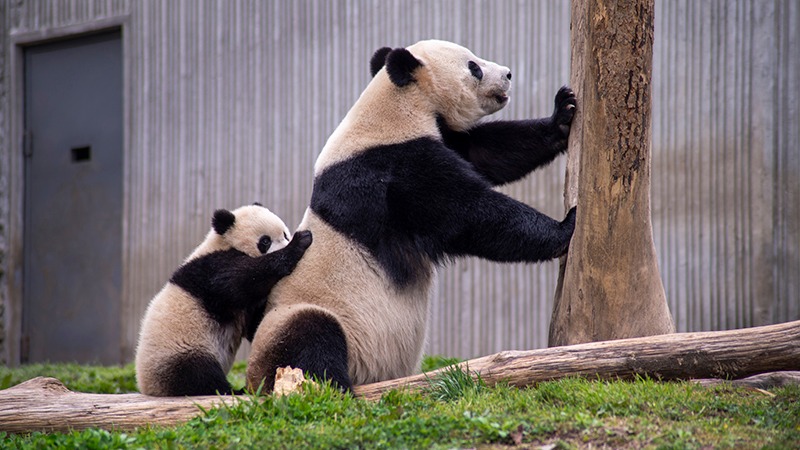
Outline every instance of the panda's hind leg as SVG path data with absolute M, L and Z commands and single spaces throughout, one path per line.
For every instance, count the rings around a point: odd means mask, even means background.
M 163 367 L 160 377 L 163 388 L 167 396 L 182 396 L 213 395 L 217 394 L 228 395 L 232 393 L 232 389 L 220 364 L 212 355 L 202 351 L 189 351 L 174 356 L 169 363 Z
M 306 304 L 275 308 L 267 313 L 259 326 L 253 341 L 247 368 L 247 387 L 254 392 L 263 383 L 262 391 L 266 393 L 273 390 L 277 368 L 288 366 L 301 369 L 306 373 L 321 380 L 330 380 L 334 385 L 347 392 L 353 388 L 348 372 L 348 353 L 346 339 L 343 329 L 337 318 L 324 309 Z

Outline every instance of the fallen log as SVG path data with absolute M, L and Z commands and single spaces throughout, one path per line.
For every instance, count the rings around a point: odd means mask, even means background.
M 736 379 L 767 372 L 800 370 L 800 320 L 782 324 L 728 331 L 672 334 L 525 351 L 506 351 L 461 363 L 462 367 L 479 375 L 489 385 L 503 382 L 520 387 L 567 377 L 581 376 L 596 379 L 632 379 L 639 375 L 664 380 L 718 378 Z M 38 377 L 0 392 L 0 431 L 14 432 L 78 430 L 91 427 L 118 430 L 125 430 L 147 425 L 176 425 L 200 414 L 202 410 L 239 401 L 236 397 L 209 396 L 178 398 L 161 398 L 135 394 L 93 394 L 72 392 L 56 379 Z M 417 390 L 428 386 L 428 380 L 443 369 L 430 373 L 354 387 L 355 394 L 366 399 L 378 399 L 384 392 L 394 389 Z
M 153 397 L 136 393 L 128 394 L 99 394 L 74 392 L 65 387 L 58 379 L 47 377 L 37 377 L 0 392 L 0 431 L 19 433 L 36 431 L 51 432 L 65 432 L 90 428 L 100 428 L 110 430 L 128 430 L 147 425 L 170 426 L 185 422 L 202 413 L 201 407 L 205 410 L 238 401 L 234 397 L 212 396 L 182 397 Z
M 745 378 L 732 380 L 712 379 L 696 379 L 692 381 L 703 386 L 716 386 L 725 383 L 735 386 L 742 387 L 746 387 L 756 389 L 772 389 L 777 387 L 781 387 L 789 385 L 800 385 L 800 371 L 784 371 L 782 372 L 773 372 L 758 374 Z
M 506 351 L 460 363 L 461 367 L 478 374 L 487 385 L 503 382 L 520 387 L 562 378 L 580 376 L 596 379 L 633 379 L 638 375 L 663 380 L 681 380 L 705 378 L 737 379 L 760 373 L 780 371 L 800 370 L 800 320 L 781 324 L 726 331 L 681 333 L 573 345 L 526 351 Z M 355 387 L 355 394 L 370 399 L 378 398 L 387 390 L 403 388 L 412 390 L 424 388 L 435 372 Z

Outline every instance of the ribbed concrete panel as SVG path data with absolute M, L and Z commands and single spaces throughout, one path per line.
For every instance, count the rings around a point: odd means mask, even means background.
M 260 201 L 282 216 L 291 229 L 299 223 L 310 195 L 313 163 L 327 138 L 369 81 L 368 60 L 380 46 L 405 46 L 425 37 L 452 40 L 473 49 L 477 55 L 511 67 L 514 75 L 511 104 L 495 118 L 524 118 L 551 114 L 553 93 L 569 79 L 569 2 L 564 0 L 533 1 L 309 0 L 299 1 L 123 0 L 4 1 L 1 38 L 68 27 L 112 17 L 126 17 L 123 28 L 126 86 L 124 343 L 124 354 L 132 356 L 143 310 L 174 269 L 207 232 L 213 209 Z M 653 95 L 653 209 L 655 237 L 665 288 L 680 331 L 725 329 L 800 318 L 800 113 L 800 5 L 790 0 L 657 1 Z M 557 270 L 556 263 L 503 265 L 463 259 L 442 269 L 434 298 L 428 352 L 468 358 L 504 349 L 545 347 Z M 552 216 L 562 217 L 563 160 L 502 190 Z M 8 142 L 11 107 L 0 89 L 0 144 Z M 8 57 L 0 68 L 0 81 L 8 79 Z M 13 169 L 3 166 L 4 187 Z
M 798 279 L 798 171 L 798 48 L 798 6 L 796 2 L 679 0 L 657 3 L 654 71 L 653 158 L 653 209 L 655 236 L 667 296 L 680 331 L 729 329 L 797 319 L 800 290 Z
M 128 0 L 73 0 L 63 1 L 41 0 L 25 0 L 23 1 L 6 1 L 10 5 L 9 9 L 10 27 L 10 32 L 37 31 L 87 23 L 101 18 L 117 16 L 125 14 L 128 9 Z
M 9 178 L 7 150 L 10 146 L 9 129 L 9 66 L 8 59 L 9 37 L 7 31 L 10 27 L 8 2 L 0 1 L 0 150 L 0 191 L 0 227 L 4 230 L 8 230 L 9 220 Z M 8 331 L 12 328 L 7 325 L 11 315 L 10 310 L 7 263 L 4 262 L 0 271 L 0 365 L 7 364 L 9 358 L 7 336 Z M 9 235 L 4 231 L 0 236 L 0 261 L 7 261 L 9 254 Z
M 369 81 L 368 60 L 380 45 L 402 46 L 430 36 L 460 42 L 484 57 L 513 67 L 515 84 L 512 105 L 498 117 L 528 117 L 550 114 L 553 94 L 568 78 L 568 5 L 541 1 L 533 6 L 510 2 L 394 2 L 372 1 L 317 2 L 131 2 L 131 39 L 129 51 L 131 122 L 129 173 L 130 198 L 128 243 L 130 252 L 127 292 L 131 317 L 141 317 L 148 301 L 179 262 L 207 231 L 212 210 L 218 207 L 232 207 L 258 200 L 269 206 L 292 227 L 299 223 L 310 194 L 313 162 L 327 138 Z M 433 310 L 431 352 L 466 356 L 508 348 L 526 348 L 543 345 L 556 273 L 554 264 L 531 266 L 497 265 L 473 261 L 459 263 L 443 272 Z M 557 165 L 507 189 L 509 193 L 555 215 L 561 216 L 561 169 Z M 138 321 L 128 326 L 128 342 L 134 342 Z
M 800 6 L 799 2 L 783 1 L 776 3 L 774 21 L 776 58 L 774 72 L 776 79 L 774 101 L 768 110 L 774 113 L 774 123 L 773 174 L 767 174 L 773 197 L 772 223 L 774 227 L 773 244 L 774 259 L 769 266 L 774 274 L 773 282 L 775 287 L 774 296 L 771 300 L 768 322 L 783 322 L 800 318 Z
M 521 264 L 498 264 L 473 259 L 458 261 L 440 273 L 437 296 L 434 300 L 429 339 L 429 352 L 464 357 L 488 354 L 505 349 L 526 349 L 546 346 L 548 328 L 557 273 L 557 263 L 551 262 L 537 265 Z M 485 2 L 460 10 L 463 27 L 431 25 L 428 36 L 437 36 L 437 28 L 453 33 L 440 38 L 461 42 L 481 56 L 509 66 L 513 73 L 512 103 L 497 118 L 521 118 L 547 116 L 552 112 L 554 92 L 569 80 L 569 2 L 531 2 L 525 3 Z M 500 190 L 556 218 L 563 217 L 563 157 L 553 165 Z M 459 11 L 458 5 L 452 5 L 451 11 Z

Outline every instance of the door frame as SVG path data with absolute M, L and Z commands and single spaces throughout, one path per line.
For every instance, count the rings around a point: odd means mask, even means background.
M 130 19 L 129 14 L 102 18 L 68 26 L 43 28 L 35 31 L 15 32 L 10 33 L 9 58 L 10 62 L 9 79 L 9 151 L 7 175 L 8 179 L 8 227 L 6 231 L 7 247 L 7 291 L 4 318 L 6 364 L 13 367 L 19 365 L 21 360 L 22 330 L 24 251 L 24 201 L 25 179 L 24 169 L 25 159 L 23 155 L 25 145 L 24 132 L 24 78 L 24 52 L 27 47 L 111 31 L 121 31 L 122 49 L 123 90 L 122 94 L 123 112 L 122 142 L 123 162 L 122 174 L 123 180 L 122 236 L 123 240 L 122 257 L 122 280 L 120 313 L 127 311 L 125 289 L 127 283 L 124 264 L 128 252 L 126 246 L 127 224 L 128 160 L 129 86 L 126 57 L 129 46 L 128 34 Z M 120 342 L 120 356 L 124 357 L 125 343 Z M 125 323 L 121 315 L 121 324 Z

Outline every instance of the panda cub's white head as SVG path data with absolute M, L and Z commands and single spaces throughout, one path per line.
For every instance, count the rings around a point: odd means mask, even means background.
M 203 243 L 187 258 L 187 262 L 212 252 L 234 248 L 250 256 L 255 257 L 282 249 L 287 246 L 291 238 L 291 234 L 282 220 L 268 209 L 260 204 L 256 204 L 243 206 L 231 211 L 220 209 L 215 212 L 212 219 L 212 227 Z

